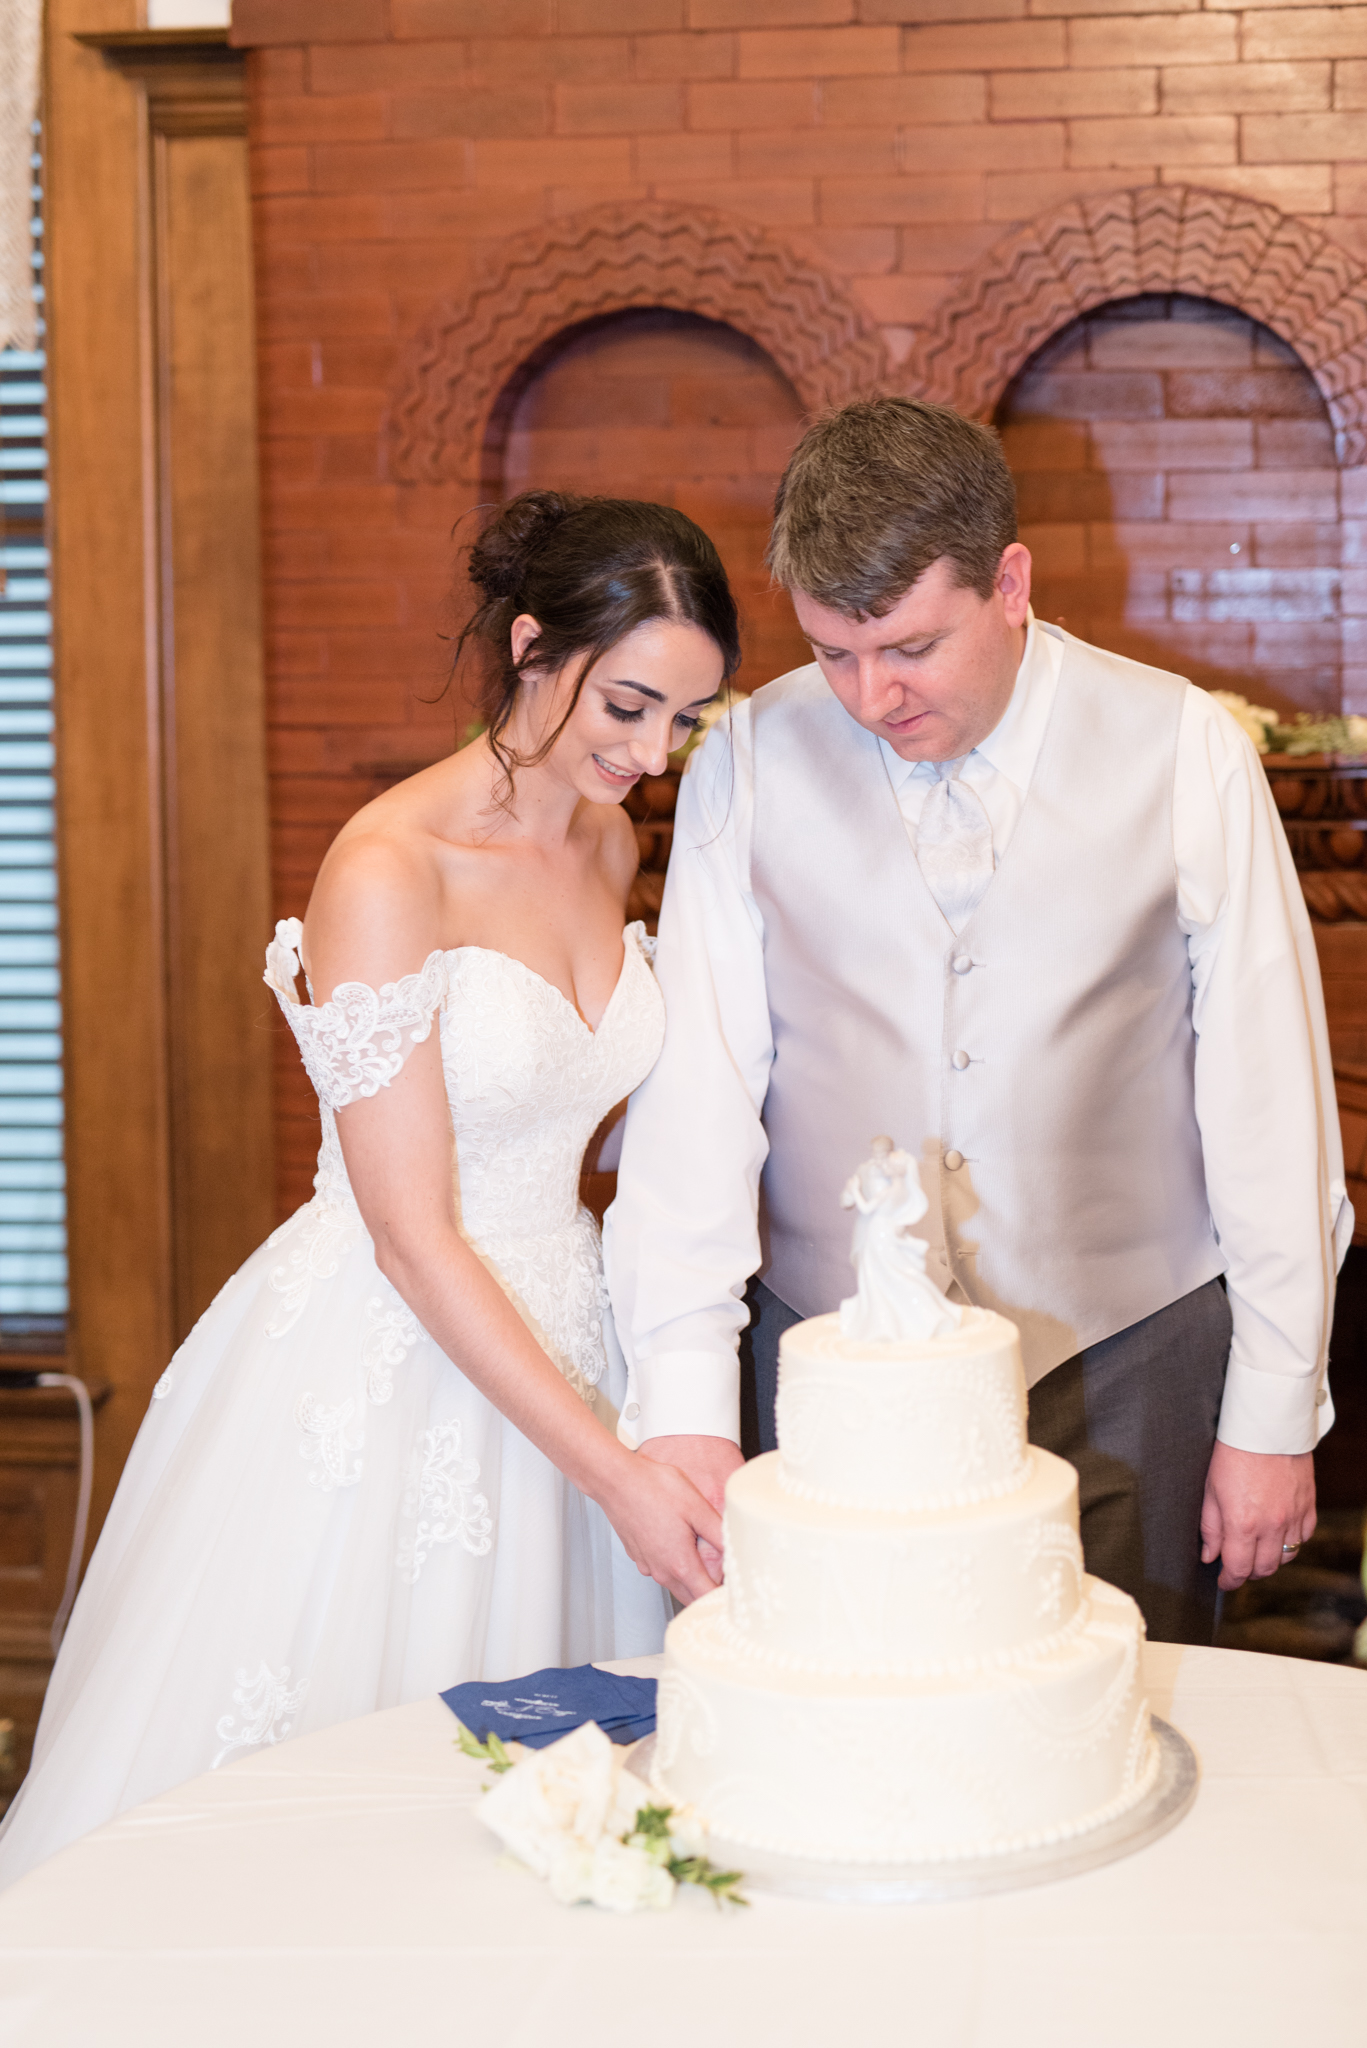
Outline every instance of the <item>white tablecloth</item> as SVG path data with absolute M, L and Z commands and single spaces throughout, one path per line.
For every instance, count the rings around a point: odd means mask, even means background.
M 489 2048 L 707 2048 L 707 2043 L 783 2048 L 911 2048 L 1295 2048 L 1367 2039 L 1367 1676 L 1355 1671 L 1247 1654 L 1155 1646 L 1146 1653 L 1151 1699 L 1195 1744 L 1204 1776 L 1195 1808 L 1174 1832 L 1131 1858 L 1066 1882 L 949 1906 L 836 1908 L 760 1896 L 748 1912 L 721 1913 L 702 1895 L 686 1894 L 669 1914 L 630 1916 L 556 1907 L 539 1881 L 498 1864 L 498 1845 L 473 1816 L 483 1772 L 453 1748 L 453 1718 L 435 1699 L 337 1727 L 204 1776 L 96 1832 L 0 1896 L 0 2042 L 7 2048 L 239 2048 L 258 2042 L 312 2048 L 389 2048 L 406 2040 Z M 653 1672 L 650 1660 L 614 1668 Z

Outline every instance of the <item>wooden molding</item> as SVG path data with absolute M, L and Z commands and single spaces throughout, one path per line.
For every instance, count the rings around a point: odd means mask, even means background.
M 46 119 L 53 577 L 72 1307 L 68 1353 L 74 1373 L 111 1389 L 97 1420 L 96 1534 L 156 1381 L 180 1338 L 273 1221 L 268 996 L 259 981 L 269 906 L 256 458 L 255 362 L 242 59 L 221 33 L 138 30 L 136 0 L 48 0 Z
M 229 46 L 227 29 L 81 32 L 72 39 L 97 52 L 145 93 L 148 123 L 152 133 L 169 135 L 246 135 L 245 52 Z

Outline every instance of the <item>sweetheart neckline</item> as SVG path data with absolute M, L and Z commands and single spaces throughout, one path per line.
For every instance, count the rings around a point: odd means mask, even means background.
M 590 1025 L 574 1003 L 558 986 L 518 957 L 494 948 L 470 944 L 442 950 L 442 958 L 452 958 L 464 953 L 478 953 L 501 960 L 520 969 L 555 995 L 593 1041 L 599 1037 L 625 980 L 628 960 L 627 934 L 633 931 L 642 921 L 635 920 L 623 928 L 623 961 L 617 978 L 596 1027 Z

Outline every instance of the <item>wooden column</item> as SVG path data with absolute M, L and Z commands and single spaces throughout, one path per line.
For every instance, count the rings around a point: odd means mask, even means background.
M 242 61 L 221 32 L 139 31 L 134 0 L 53 0 L 48 11 L 47 195 L 58 779 L 72 1267 L 71 1368 L 112 1388 L 99 1426 L 94 1536 L 155 1383 L 176 1343 L 271 1224 L 270 1000 L 259 979 L 269 919 L 252 288 Z

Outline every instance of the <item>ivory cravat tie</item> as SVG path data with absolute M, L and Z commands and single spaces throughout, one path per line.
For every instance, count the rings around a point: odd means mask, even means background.
M 990 822 L 979 796 L 958 777 L 963 758 L 934 764 L 938 780 L 926 799 L 917 825 L 916 850 L 923 876 L 939 908 L 956 935 L 962 930 L 981 898 L 995 869 Z

